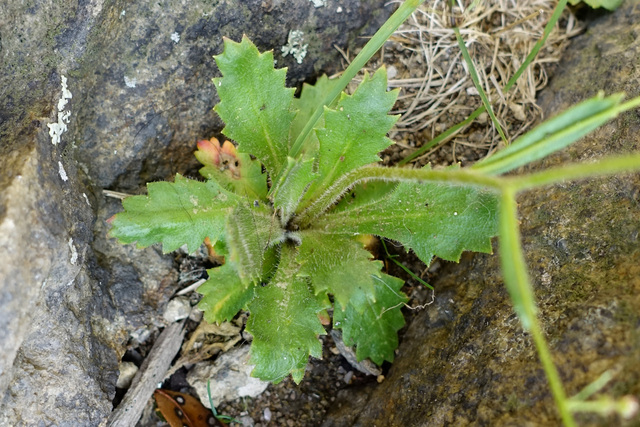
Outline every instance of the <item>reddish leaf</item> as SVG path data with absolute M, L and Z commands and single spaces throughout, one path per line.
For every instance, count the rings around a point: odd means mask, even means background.
M 158 410 L 171 427 L 209 427 L 213 426 L 222 427 L 227 427 L 226 424 L 215 418 L 212 412 L 201 404 L 199 400 L 190 395 L 169 390 L 157 389 L 154 394 Z

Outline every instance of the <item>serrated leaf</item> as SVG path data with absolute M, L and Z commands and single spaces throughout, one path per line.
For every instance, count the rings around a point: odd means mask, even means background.
M 467 250 L 491 253 L 491 238 L 498 232 L 497 198 L 494 193 L 472 187 L 429 182 L 416 183 L 412 182 L 405 182 L 398 185 L 395 190 L 381 199 L 358 205 L 352 208 L 325 214 L 316 221 L 313 227 L 328 233 L 338 233 L 349 234 L 356 233 L 377 235 L 398 241 L 408 249 L 412 249 L 423 262 L 429 264 L 434 255 L 446 260 L 458 261 L 463 250 Z
M 315 294 L 331 293 L 340 306 L 335 309 L 344 310 L 350 301 L 358 301 L 363 302 L 368 299 L 375 300 L 373 276 L 381 276 L 382 261 L 373 261 L 373 255 L 363 248 L 363 244 L 347 236 L 331 236 L 316 230 L 308 230 L 300 233 L 302 243 L 299 248 L 298 260 L 301 264 L 300 275 L 310 277 Z M 357 303 L 353 306 L 359 309 L 363 307 L 362 303 Z
M 123 200 L 124 212 L 115 215 L 111 221 L 112 227 L 109 234 L 124 243 L 137 242 L 138 247 L 146 247 L 152 244 L 161 243 L 165 253 L 172 251 L 186 244 L 190 253 L 200 247 L 207 236 L 213 241 L 218 239 L 222 233 L 229 214 L 238 202 L 237 196 L 225 190 L 214 181 L 201 182 L 185 178 L 177 174 L 174 182 L 158 182 L 148 184 L 148 196 L 131 196 Z
M 272 176 L 276 176 L 285 162 L 289 147 L 288 137 L 290 128 L 294 115 L 292 104 L 294 89 L 285 88 L 286 69 L 274 69 L 273 52 L 260 53 L 245 35 L 239 44 L 225 38 L 223 54 L 214 57 L 223 77 L 213 80 L 221 100 L 214 109 L 225 123 L 224 134 L 238 143 L 239 149 L 258 158 Z
M 387 83 L 386 72 L 385 68 L 381 68 L 370 78 L 366 73 L 362 82 L 352 96 L 343 93 L 335 109 L 325 107 L 324 120 L 324 128 L 315 130 L 320 144 L 318 159 L 319 164 L 318 169 L 320 177 L 312 185 L 306 198 L 311 199 L 319 192 L 328 187 L 339 177 L 361 166 L 379 161 L 378 153 L 393 143 L 385 136 L 398 118 L 387 114 L 395 102 L 397 95 L 397 91 L 387 92 Z
M 368 358 L 380 366 L 385 360 L 392 362 L 394 358 L 394 352 L 398 345 L 397 331 L 404 325 L 404 318 L 401 312 L 401 308 L 408 298 L 400 290 L 404 282 L 400 279 L 382 273 L 380 277 L 374 276 L 376 301 L 368 300 L 361 302 L 362 307 L 357 307 L 355 302 L 350 303 L 344 312 L 338 310 L 334 310 L 334 327 L 342 329 L 345 345 L 356 345 L 356 356 L 358 361 Z
M 287 164 L 285 168 L 275 184 L 272 196 L 274 205 L 280 212 L 280 217 L 283 227 L 287 223 L 291 216 L 295 211 L 300 201 L 310 184 L 318 175 L 313 172 L 314 158 L 295 160 L 291 157 L 287 157 Z
M 232 320 L 235 315 L 252 299 L 254 286 L 243 284 L 233 264 L 228 262 L 221 266 L 206 270 L 209 276 L 208 280 L 197 289 L 197 292 L 204 296 L 197 306 L 203 311 L 205 320 L 210 323 L 219 323 Z
M 325 99 L 327 95 L 336 85 L 337 79 L 330 80 L 326 75 L 322 75 L 314 85 L 304 84 L 299 98 L 294 98 L 293 103 L 293 108 L 297 112 L 291 126 L 290 137 L 290 141 L 294 141 L 299 135 L 318 107 Z M 313 138 L 316 142 L 313 144 L 305 143 L 305 146 L 311 145 L 317 148 L 318 142 L 314 132 L 311 132 L 308 138 Z M 322 127 L 323 120 L 320 118 L 315 127 Z
M 270 210 L 262 204 L 249 204 L 239 203 L 228 219 L 226 241 L 230 254 L 230 258 L 237 270 L 240 277 L 244 283 L 255 282 L 263 277 L 265 270 L 264 265 L 271 246 L 283 240 L 284 232 Z
M 253 336 L 250 363 L 256 365 L 251 375 L 266 381 L 280 382 L 290 373 L 297 384 L 302 380 L 309 355 L 320 358 L 322 354 L 322 347 L 317 335 L 326 333 L 316 314 L 328 307 L 322 306 L 305 279 L 298 276 L 298 266 L 295 261 L 295 249 L 285 244 L 282 249 L 280 265 L 276 274 L 268 285 L 256 287 L 254 298 L 249 304 L 250 315 L 247 324 L 247 329 Z
M 227 141 L 221 147 L 217 139 L 213 138 L 209 141 L 203 140 L 198 142 L 198 149 L 195 153 L 196 159 L 205 166 L 198 172 L 207 179 L 214 179 L 227 190 L 234 192 L 242 197 L 253 200 L 266 201 L 267 187 L 267 179 L 266 174 L 262 172 L 262 167 L 259 161 L 251 159 L 250 155 L 238 152 L 231 142 Z

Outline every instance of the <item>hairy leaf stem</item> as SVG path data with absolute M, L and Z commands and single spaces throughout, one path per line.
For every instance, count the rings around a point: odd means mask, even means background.
M 359 182 L 376 180 L 381 181 L 422 181 L 439 182 L 449 184 L 465 184 L 485 187 L 499 190 L 502 184 L 500 178 L 480 174 L 467 170 L 435 170 L 400 168 L 391 168 L 375 166 L 364 166 L 340 178 L 311 204 L 296 218 L 295 223 L 302 227 L 308 226 L 312 221 L 328 209 L 351 188 Z
M 511 189 L 517 193 L 526 190 L 572 180 L 629 172 L 640 171 L 640 153 L 630 155 L 610 157 L 594 163 L 568 165 L 535 173 L 512 177 L 501 177 L 486 175 L 469 169 L 457 170 L 437 170 L 398 168 L 391 168 L 375 166 L 365 166 L 343 176 L 339 179 L 304 210 L 298 215 L 294 222 L 298 226 L 305 227 L 334 204 L 349 190 L 358 183 L 371 180 L 392 181 L 421 181 L 438 182 L 450 184 L 463 184 L 479 186 L 500 191 Z

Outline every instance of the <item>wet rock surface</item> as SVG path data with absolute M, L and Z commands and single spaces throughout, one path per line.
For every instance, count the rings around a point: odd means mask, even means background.
M 222 51 L 222 34 L 237 40 L 246 32 L 262 50 L 273 48 L 279 66 L 290 66 L 289 81 L 295 85 L 320 70 L 331 71 L 339 59 L 334 43 L 344 48 L 366 24 L 376 28 L 392 10 L 381 1 L 340 1 L 341 8 L 317 8 L 307 0 L 276 1 L 178 2 L 109 2 L 95 1 L 24 2 L 0 1 L 0 218 L 0 376 L 0 425 L 98 425 L 111 413 L 120 359 L 129 340 L 144 340 L 159 321 L 178 277 L 171 258 L 152 248 L 141 251 L 121 246 L 106 237 L 106 219 L 121 209 L 119 200 L 104 198 L 103 188 L 136 193 L 148 181 L 196 171 L 192 154 L 197 139 L 219 133 L 222 125 L 210 110 L 217 101 L 211 79 L 217 73 L 212 56 Z M 300 64 L 290 55 L 282 57 L 281 47 L 286 44 L 290 29 L 303 31 L 308 56 Z
M 502 282 L 496 255 L 467 255 L 459 265 L 448 264 L 435 284 L 436 300 L 412 322 L 404 336 L 397 357 L 383 384 L 345 391 L 323 426 L 488 425 L 560 425 L 554 403 L 530 336 L 522 331 Z M 518 199 L 524 247 L 539 306 L 543 327 L 568 395 L 573 395 L 608 369 L 618 370 L 615 379 L 602 391 L 611 396 L 640 395 L 639 297 L 640 285 L 640 175 L 631 175 L 568 183 L 523 194 Z M 637 59 L 640 55 L 639 26 L 640 10 L 634 2 L 627 2 L 620 10 L 592 21 L 587 32 L 574 40 L 558 70 L 539 98 L 547 118 L 603 89 L 608 93 L 626 91 L 628 98 L 639 95 L 640 70 Z M 578 143 L 530 168 L 536 170 L 571 162 L 587 162 L 609 154 L 622 154 L 640 151 L 640 119 L 635 111 L 629 111 L 607 124 Z M 621 425 L 620 418 L 577 415 L 579 425 Z

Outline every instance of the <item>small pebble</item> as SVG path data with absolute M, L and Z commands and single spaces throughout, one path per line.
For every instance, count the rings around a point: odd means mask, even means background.
M 243 427 L 254 427 L 255 424 L 254 421 L 250 416 L 246 415 L 239 418 L 239 420 Z
M 394 79 L 397 76 L 398 72 L 396 67 L 392 65 L 391 65 L 387 67 L 387 76 L 388 80 Z
M 263 414 L 264 420 L 268 422 L 271 420 L 272 416 L 272 414 L 270 408 L 269 409 L 268 407 L 264 409 Z
M 170 301 L 163 315 L 164 319 L 168 322 L 175 322 L 184 319 L 188 317 L 191 311 L 191 306 L 187 297 L 176 297 Z

